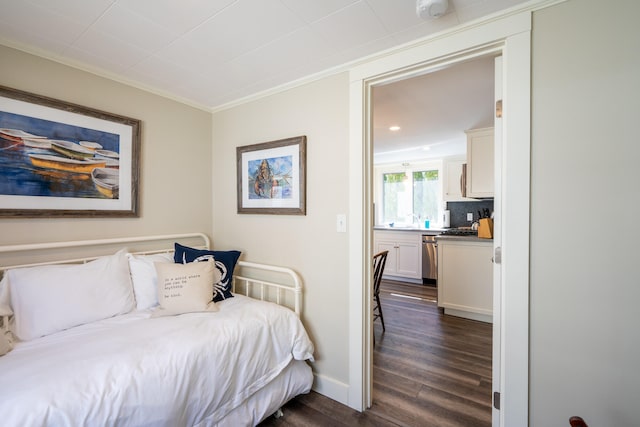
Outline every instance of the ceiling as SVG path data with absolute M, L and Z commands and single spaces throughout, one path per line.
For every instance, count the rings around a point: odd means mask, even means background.
M 450 0 L 446 14 L 437 19 L 423 20 L 416 15 L 416 0 L 46 0 L 0 0 L 0 43 L 151 91 L 206 110 L 214 111 L 295 83 L 342 70 L 377 53 L 486 16 L 508 8 L 526 7 L 527 0 Z M 443 106 L 454 101 L 452 90 L 448 86 L 444 93 L 438 92 L 439 101 L 424 114 L 421 106 L 407 106 L 406 102 L 380 90 L 380 111 L 386 111 L 389 117 L 376 116 L 376 122 L 382 125 L 401 115 L 404 119 L 400 143 L 405 146 L 419 134 L 425 135 L 425 129 L 411 129 L 410 118 L 418 118 L 415 124 L 431 123 L 428 132 L 442 141 L 453 137 L 442 129 L 451 116 Z M 436 92 L 431 89 L 413 89 L 409 81 L 397 85 L 409 98 L 433 99 Z M 468 88 L 463 92 L 470 96 L 478 87 L 465 85 L 474 81 L 475 77 L 456 81 L 455 85 Z M 473 120 L 455 115 L 457 122 L 450 125 L 458 129 L 475 125 Z M 391 141 L 379 128 L 375 130 L 383 147 Z M 454 105 L 458 112 L 471 106 L 465 101 Z M 429 143 L 423 135 L 420 144 Z
M 466 137 L 465 130 L 493 126 L 494 96 L 494 57 L 484 57 L 458 64 L 424 75 L 373 88 L 373 129 L 374 163 L 379 164 L 387 163 L 412 162 L 466 154 Z M 399 126 L 399 130 L 390 130 L 390 126 Z

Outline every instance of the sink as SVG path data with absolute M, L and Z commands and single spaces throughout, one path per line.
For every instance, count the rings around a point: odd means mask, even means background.
M 394 229 L 415 229 L 419 228 L 419 224 L 399 223 L 391 223 L 383 225 L 385 228 Z

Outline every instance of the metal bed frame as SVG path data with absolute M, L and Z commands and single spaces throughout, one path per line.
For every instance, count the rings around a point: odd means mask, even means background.
M 0 246 L 0 275 L 7 269 L 59 264 L 80 264 L 94 260 L 100 256 L 113 254 L 113 248 L 132 247 L 131 253 L 144 255 L 162 253 L 173 253 L 174 249 L 173 242 L 196 242 L 189 245 L 193 248 L 210 250 L 211 242 L 207 235 L 200 233 L 186 233 L 184 234 L 175 234 L 88 240 L 55 242 L 11 245 Z M 270 301 L 291 308 L 299 318 L 302 313 L 302 281 L 299 275 L 290 268 L 239 260 L 237 264 L 233 282 L 233 292 L 261 300 Z M 102 250 L 100 254 L 62 259 L 57 259 L 52 255 L 60 256 L 71 250 L 82 251 L 90 248 Z M 51 255 L 51 260 L 31 262 L 29 261 L 6 265 L 4 260 L 10 256 L 27 260 L 32 253 L 37 253 L 41 257 Z M 4 327 L 8 327 L 8 320 L 5 316 L 2 320 Z M 136 246 L 147 248 L 143 249 L 135 249 Z

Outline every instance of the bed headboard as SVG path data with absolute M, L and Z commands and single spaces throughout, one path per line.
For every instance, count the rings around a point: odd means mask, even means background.
M 0 278 L 6 269 L 58 264 L 76 264 L 89 262 L 101 256 L 110 255 L 123 248 L 135 254 L 173 253 L 175 242 L 198 249 L 211 249 L 210 239 L 203 233 L 160 235 L 89 240 L 10 245 L 0 246 Z M 262 264 L 240 260 L 237 264 L 234 274 L 233 292 L 243 294 L 258 299 L 270 301 L 286 306 L 300 316 L 302 309 L 302 282 L 299 275 L 290 268 Z

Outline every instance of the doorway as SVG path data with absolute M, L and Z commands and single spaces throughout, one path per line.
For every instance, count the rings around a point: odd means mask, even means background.
M 387 224 L 406 216 L 414 221 L 426 212 L 430 214 L 431 229 L 442 228 L 443 209 L 448 209 L 457 222 L 468 211 L 474 212 L 482 206 L 494 207 L 494 201 L 468 199 L 443 190 L 461 185 L 457 175 L 452 186 L 447 183 L 448 176 L 442 171 L 467 160 L 467 130 L 500 127 L 500 119 L 495 118 L 495 102 L 502 82 L 496 70 L 502 64 L 494 52 L 429 70 L 423 74 L 372 87 L 373 167 L 374 235 L 380 237 L 392 230 Z M 379 322 L 374 322 L 372 355 L 376 359 L 372 371 L 372 410 L 379 411 L 394 401 L 409 410 L 396 412 L 394 422 L 403 423 L 417 415 L 435 425 L 443 423 L 449 416 L 467 425 L 491 425 L 492 373 L 492 324 L 465 319 L 440 313 L 434 300 L 438 292 L 432 287 L 420 286 L 409 273 L 406 278 L 397 277 L 382 281 L 381 294 L 383 308 L 392 310 L 386 315 L 387 331 L 382 333 Z M 421 190 L 412 171 L 424 169 L 428 165 L 437 171 L 436 180 L 441 188 L 431 194 Z M 489 302 L 493 300 L 492 278 L 486 277 L 485 290 L 477 297 Z M 391 192 L 387 183 L 389 174 L 402 177 L 393 183 Z M 482 269 L 491 271 L 490 256 L 486 256 Z M 375 238 L 373 252 L 381 250 L 379 239 Z M 421 231 L 404 231 L 403 233 L 420 237 Z M 450 224 L 455 227 L 471 224 L 466 222 Z M 390 388 L 392 383 L 403 383 L 402 387 Z M 485 317 L 474 313 L 466 315 L 472 318 Z M 457 264 L 453 269 L 464 268 L 463 264 Z M 483 251 L 490 251 L 490 242 Z
M 502 226 L 503 262 L 500 266 L 502 283 L 509 283 L 508 291 L 500 295 L 501 320 L 498 326 L 502 344 L 496 350 L 500 358 L 498 391 L 501 409 L 494 419 L 494 425 L 525 425 L 528 421 L 528 314 L 529 192 L 530 124 L 530 12 L 522 12 L 429 41 L 351 70 L 351 132 L 349 152 L 353 167 L 349 183 L 350 199 L 350 213 L 356 222 L 361 219 L 362 227 L 352 227 L 349 234 L 351 263 L 349 292 L 351 317 L 350 330 L 350 381 L 348 401 L 350 406 L 362 411 L 371 404 L 371 291 L 368 286 L 371 280 L 372 214 L 371 185 L 372 161 L 371 132 L 371 88 L 376 85 L 401 79 L 476 56 L 494 53 L 504 56 L 504 72 L 503 139 L 505 148 L 500 155 L 503 164 L 502 181 L 509 184 L 502 187 Z
M 384 418 L 395 425 L 444 425 L 490 427 L 492 414 L 491 407 L 491 324 L 440 313 L 435 301 L 436 293 L 433 287 L 383 279 L 380 290 L 380 297 L 384 312 L 385 333 L 379 320 L 374 322 L 373 403 L 367 412 Z

